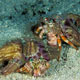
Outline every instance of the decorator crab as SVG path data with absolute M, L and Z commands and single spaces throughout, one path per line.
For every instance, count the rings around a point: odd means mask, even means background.
M 60 15 L 55 15 L 48 18 L 42 18 L 38 24 L 34 26 L 33 25 L 31 29 L 35 36 L 36 36 L 40 39 L 43 40 L 47 40 L 48 45 L 52 46 L 53 47 L 58 45 L 59 47 L 60 52 L 61 50 L 61 44 L 62 46 L 61 40 L 62 40 L 77 50 L 78 48 L 75 46 L 80 46 L 80 34 L 76 28 L 75 30 L 76 26 L 79 27 L 80 25 L 80 16 L 75 14 L 67 14 L 63 15 L 64 14 Z
M 13 72 L 18 72 L 30 74 L 36 77 L 39 76 L 45 75 L 44 74 L 49 67 L 50 66 L 49 61 L 52 59 L 57 59 L 58 61 L 59 51 L 56 51 L 57 48 L 56 47 L 51 51 L 51 47 L 50 50 L 49 50 L 48 46 L 47 48 L 49 51 L 46 50 L 44 46 L 41 42 L 36 41 L 32 39 L 27 39 L 23 44 L 22 41 L 18 40 L 12 41 L 5 45 L 1 48 L 0 49 L 0 61 L 1 63 L 5 61 L 9 61 L 7 65 L 4 66 L 6 67 L 3 67 L 0 71 L 1 74 L 5 75 L 9 74 Z M 54 52 L 51 52 L 53 51 L 54 49 Z

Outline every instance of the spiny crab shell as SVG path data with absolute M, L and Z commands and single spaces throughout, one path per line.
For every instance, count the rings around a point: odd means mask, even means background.
M 26 61 L 29 61 L 31 59 L 40 59 L 40 57 L 42 57 L 46 60 L 49 61 L 50 60 L 47 53 L 48 53 L 45 49 L 45 48 L 42 43 L 40 43 L 36 41 L 30 40 L 32 41 L 28 40 L 30 41 L 27 40 L 23 47 L 23 56 L 27 56 L 25 58 Z
M 22 45 L 20 40 L 16 40 L 9 42 L 1 47 L 0 50 L 0 63 L 5 63 L 3 62 L 8 61 L 8 64 L 4 66 L 6 67 L 4 67 L 2 66 L 0 70 L 0 74 L 6 75 L 11 73 L 12 72 L 13 72 L 23 64 L 25 62 L 22 62 Z
M 57 47 L 53 48 L 47 47 L 47 50 L 45 47 L 42 42 L 31 39 L 26 39 L 24 43 L 20 40 L 15 40 L 10 42 L 5 45 L 3 45 L 0 49 L 0 61 L 1 63 L 7 60 L 8 62 L 9 60 L 8 64 L 1 68 L 0 73 L 4 75 L 11 74 L 9 73 L 16 72 L 27 73 L 37 77 L 37 76 L 41 76 L 41 75 L 45 74 L 46 71 L 49 67 L 49 61 L 53 59 L 57 59 L 58 60 L 59 55 L 60 57 L 60 53 L 58 49 L 57 51 Z
M 22 48 L 21 50 L 22 47 L 21 42 L 16 40 L 17 41 L 12 41 L 4 45 L 0 48 L 0 62 L 4 62 L 6 60 L 10 60 L 15 58 L 20 59 L 21 58 Z
M 57 59 L 57 61 L 60 55 L 60 51 L 56 49 L 59 49 L 56 47 L 54 47 L 54 49 L 47 46 L 47 47 L 44 46 L 42 42 L 33 40 L 29 40 L 27 39 L 25 43 L 23 45 L 23 54 L 22 55 L 24 59 L 26 62 L 26 63 L 23 68 L 20 69 L 16 72 L 22 72 L 26 73 L 26 71 L 30 74 L 36 76 L 36 77 L 39 76 L 45 75 L 44 74 L 49 67 L 50 66 L 49 61 L 53 59 Z M 26 67 L 28 68 L 25 68 Z

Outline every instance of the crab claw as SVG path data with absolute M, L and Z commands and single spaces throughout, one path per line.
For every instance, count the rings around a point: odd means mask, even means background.
M 33 74 L 33 76 L 37 77 L 41 75 L 40 69 L 34 69 Z
M 1 74 L 6 75 L 7 75 L 13 72 L 17 69 L 22 65 L 22 61 L 20 60 L 15 59 L 11 60 L 9 64 L 0 71 Z
M 25 64 L 25 65 L 15 71 L 18 72 L 25 73 L 35 76 L 33 77 L 38 77 L 44 75 L 47 70 L 48 70 L 50 66 L 49 62 L 42 60 L 44 61 L 39 61 L 39 59 L 33 62 L 30 61 Z
M 33 74 L 35 77 L 41 76 L 44 75 L 44 74 L 46 71 L 50 66 L 49 62 L 45 62 L 45 66 L 44 64 L 40 64 L 38 68 L 36 69 L 34 69 Z
M 65 37 L 75 45 L 78 46 L 80 46 L 80 32 L 79 34 L 78 29 L 77 31 L 74 27 L 65 25 L 64 28 L 65 26 L 65 30 L 63 32 L 64 36 L 67 36 Z

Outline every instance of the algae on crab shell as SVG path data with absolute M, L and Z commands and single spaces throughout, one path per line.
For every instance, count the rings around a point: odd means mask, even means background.
M 0 46 L 6 43 L 6 41 L 8 41 L 18 38 L 22 39 L 28 37 L 33 37 L 33 35 L 31 31 L 30 30 L 31 26 L 37 23 L 41 17 L 46 16 L 54 15 L 55 14 L 59 14 L 57 15 L 64 13 L 64 14 L 67 13 L 71 13 L 80 14 L 80 8 L 79 10 L 80 4 L 80 0 L 68 0 L 70 1 L 66 0 L 0 0 Z M 80 80 L 80 49 L 77 51 L 71 47 L 68 48 L 67 45 L 65 47 L 63 46 L 62 54 L 67 54 L 67 61 L 63 61 L 62 57 L 60 61 L 61 62 L 56 62 L 58 61 L 54 60 L 50 62 L 51 66 L 50 69 L 49 69 L 44 77 L 38 77 L 37 79 L 32 76 L 32 77 L 28 75 L 17 73 L 13 73 L 7 76 L 4 76 L 0 75 L 0 80 L 36 80 L 34 79 L 39 80 L 65 80 L 63 79 L 68 80 Z M 66 49 L 66 53 L 65 51 Z

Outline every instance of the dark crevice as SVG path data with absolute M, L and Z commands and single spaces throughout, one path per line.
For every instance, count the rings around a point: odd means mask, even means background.
M 4 67 L 9 64 L 7 63 L 10 61 L 6 60 L 3 62 L 3 66 L 1 67 Z
M 27 9 L 24 9 L 26 10 L 22 11 L 21 15 L 23 15 L 27 14 Z
M 11 20 L 13 17 L 11 16 L 7 17 Z
M 46 12 L 44 11 L 38 11 L 39 14 L 46 14 Z

